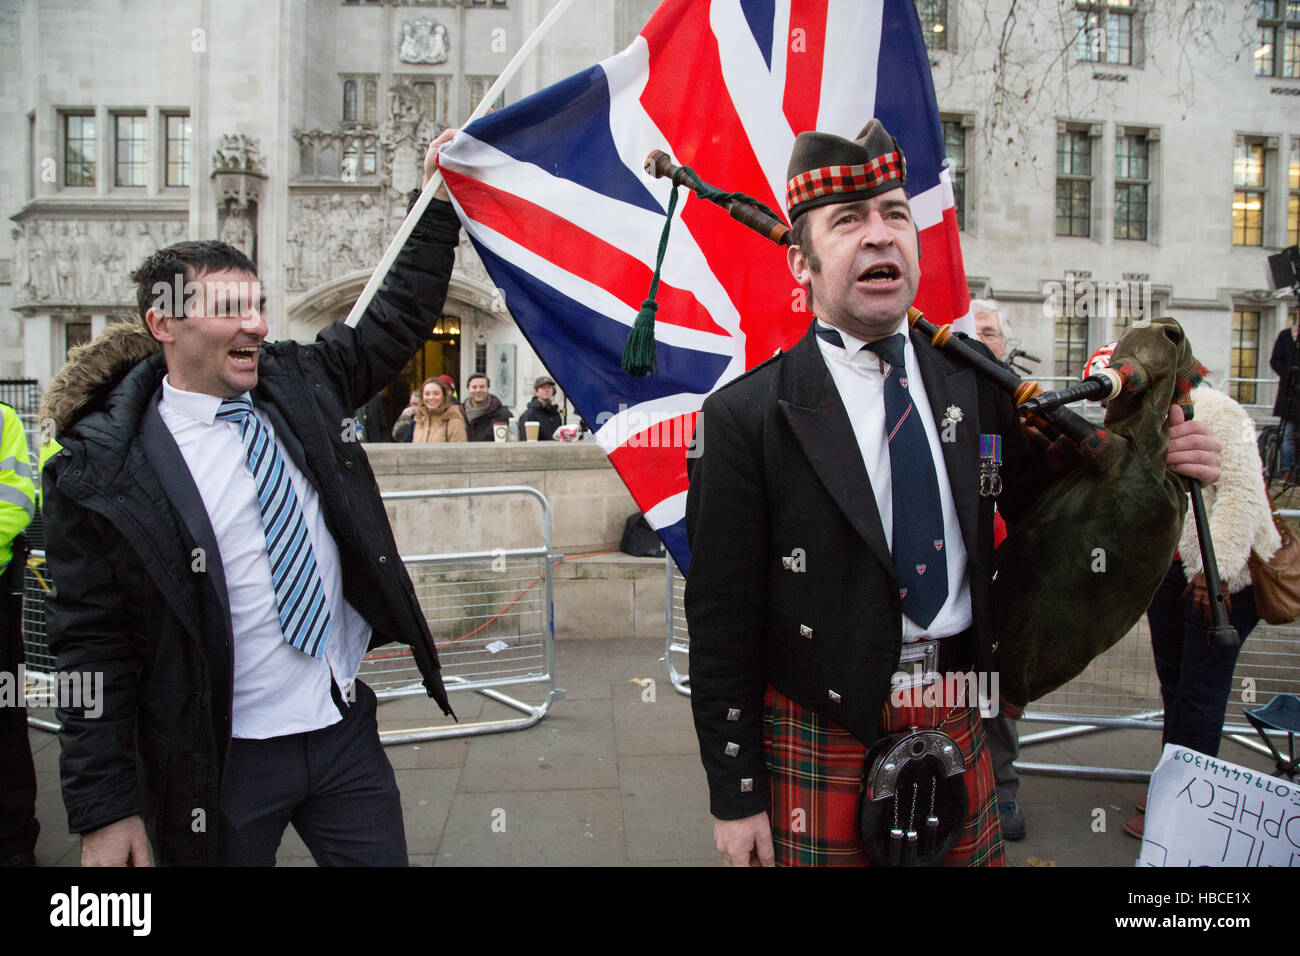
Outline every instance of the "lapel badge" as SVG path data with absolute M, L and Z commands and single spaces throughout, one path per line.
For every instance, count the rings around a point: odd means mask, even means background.
M 950 421 L 957 424 L 963 420 L 964 414 L 961 408 L 955 405 L 951 405 L 946 408 L 944 417 L 945 421 Z

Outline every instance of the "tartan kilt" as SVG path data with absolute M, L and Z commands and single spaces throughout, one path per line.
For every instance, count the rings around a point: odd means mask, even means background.
M 868 750 L 853 735 L 767 686 L 763 724 L 765 756 L 770 777 L 772 835 L 777 866 L 869 866 L 858 828 L 859 793 Z M 993 771 L 978 708 L 958 708 L 941 728 L 957 742 L 968 767 L 963 776 L 968 798 L 968 820 L 958 841 L 940 866 L 1005 866 Z M 882 734 L 912 727 L 931 729 L 948 713 L 948 707 L 895 707 L 885 704 Z

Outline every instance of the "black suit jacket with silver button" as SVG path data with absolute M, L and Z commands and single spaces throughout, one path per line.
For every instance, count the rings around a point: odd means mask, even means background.
M 691 552 L 685 600 L 689 631 L 692 707 L 715 818 L 739 819 L 768 809 L 769 796 L 762 742 L 763 695 L 767 684 L 839 725 L 869 747 L 880 735 L 880 717 L 900 655 L 902 625 L 898 583 L 868 475 L 846 410 L 811 329 L 790 351 L 762 364 L 716 392 L 704 404 L 696 436 L 700 454 L 691 460 L 686 523 Z M 1030 505 L 1047 476 L 1044 463 L 1031 446 L 1009 396 L 914 333 L 912 338 L 929 402 L 942 436 L 946 410 L 953 405 L 963 410 L 953 441 L 943 443 L 944 460 L 968 557 L 978 670 L 992 669 L 990 593 L 993 499 L 979 496 L 979 435 L 1002 434 L 1004 491 L 996 501 L 1009 522 Z M 783 560 L 802 548 L 804 569 Z

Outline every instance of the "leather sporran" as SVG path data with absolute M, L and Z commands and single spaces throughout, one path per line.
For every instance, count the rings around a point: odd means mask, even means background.
M 1271 514 L 1282 541 L 1281 548 L 1267 561 L 1262 561 L 1252 548 L 1248 561 L 1252 581 L 1255 606 L 1261 618 L 1270 625 L 1288 624 L 1300 617 L 1300 541 L 1276 510 Z
M 955 739 L 939 730 L 912 730 L 887 736 L 877 743 L 867 757 L 859 803 L 859 826 L 864 848 L 873 867 L 925 867 L 937 865 L 954 848 L 965 826 L 969 810 L 964 778 L 965 760 Z

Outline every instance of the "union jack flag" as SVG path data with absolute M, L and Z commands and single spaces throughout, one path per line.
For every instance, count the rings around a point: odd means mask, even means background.
M 467 232 L 521 330 L 604 448 L 624 482 L 684 573 L 689 560 L 685 531 L 686 449 L 704 398 L 731 379 L 797 341 L 811 321 L 803 293 L 789 273 L 782 248 L 731 220 L 723 209 L 684 191 L 664 258 L 656 328 L 658 372 L 644 379 L 621 371 L 623 348 L 650 283 L 671 185 L 643 172 L 645 156 L 660 148 L 722 190 L 745 192 L 784 214 L 785 172 L 796 134 L 812 128 L 853 138 L 874 114 L 899 140 L 907 158 L 912 210 L 921 233 L 923 274 L 916 304 L 936 324 L 964 317 L 969 305 L 944 142 L 927 54 L 913 0 L 666 0 L 627 50 L 470 125 L 441 154 L 442 173 Z

